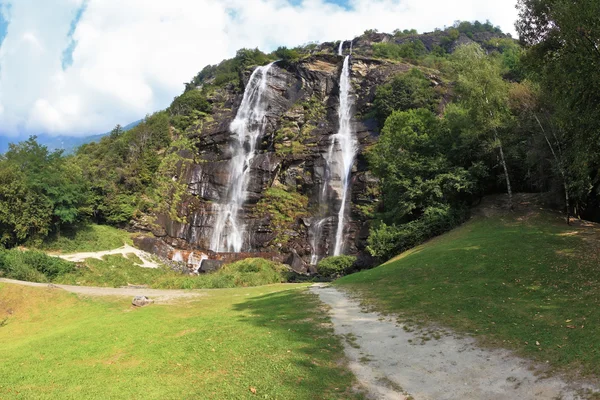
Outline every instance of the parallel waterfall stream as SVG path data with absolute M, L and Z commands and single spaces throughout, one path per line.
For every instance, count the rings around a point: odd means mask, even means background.
M 256 154 L 256 145 L 264 130 L 265 122 L 265 116 L 268 104 L 265 100 L 265 94 L 269 77 L 268 75 L 273 63 L 257 68 L 253 72 L 246 86 L 242 101 L 235 118 L 230 125 L 230 131 L 236 135 L 231 149 L 232 153 L 232 158 L 229 165 L 229 186 L 227 194 L 227 203 L 215 205 L 216 221 L 211 240 L 210 249 L 216 252 L 241 252 L 244 244 L 245 227 L 238 215 L 247 198 L 247 191 L 250 175 L 250 169 L 252 160 Z
M 325 158 L 327 171 L 320 194 L 319 202 L 323 205 L 327 198 L 327 191 L 331 186 L 341 200 L 340 207 L 337 214 L 337 222 L 333 252 L 333 255 L 339 255 L 343 253 L 345 220 L 346 220 L 350 181 L 352 167 L 357 150 L 357 141 L 351 127 L 351 114 L 353 103 L 351 95 L 350 68 L 350 54 L 344 57 L 343 67 L 340 77 L 340 87 L 338 117 L 339 127 L 337 132 L 332 137 L 330 146 Z M 332 216 L 328 215 L 313 222 L 311 231 L 312 235 L 311 242 L 312 251 L 311 258 L 311 264 L 315 265 L 320 258 L 319 249 L 322 239 L 324 222 Z M 343 56 L 343 41 L 339 44 L 338 55 Z

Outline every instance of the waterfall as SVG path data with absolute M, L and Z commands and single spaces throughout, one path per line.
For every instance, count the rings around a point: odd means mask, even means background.
M 229 129 L 235 136 L 234 141 L 231 147 L 232 157 L 229 166 L 229 186 L 227 194 L 227 203 L 214 205 L 217 216 L 210 244 L 211 250 L 218 252 L 228 251 L 233 252 L 241 252 L 244 241 L 245 226 L 238 218 L 238 214 L 246 200 L 249 180 L 251 162 L 256 153 L 256 145 L 264 130 L 265 122 L 265 116 L 268 104 L 265 98 L 268 80 L 268 75 L 273 63 L 265 66 L 257 67 L 253 72 L 246 86 L 242 101 L 235 118 L 231 123 Z
M 351 110 L 353 105 L 350 92 L 351 88 L 350 75 L 350 56 L 345 56 L 340 81 L 340 102 L 338 113 L 339 129 L 337 133 L 333 135 L 329 149 L 325 157 L 326 165 L 325 178 L 319 196 L 319 203 L 324 204 L 328 201 L 327 194 L 331 186 L 342 200 L 337 217 L 337 223 L 333 255 L 341 255 L 343 248 L 343 238 L 351 170 L 357 150 L 357 143 L 351 128 Z M 313 222 L 310 229 L 312 254 L 311 255 L 311 264 L 315 265 L 319 258 L 319 247 L 322 237 L 323 228 L 330 216 L 323 216 Z M 338 55 L 343 56 L 343 40 L 338 47 Z M 332 178 L 339 178 L 339 182 L 333 182 Z
M 338 111 L 339 129 L 334 136 L 329 150 L 328 161 L 335 169 L 336 175 L 340 176 L 342 189 L 341 198 L 341 203 L 338 215 L 338 221 L 335 239 L 334 255 L 340 255 L 343 249 L 343 241 L 344 225 L 350 180 L 351 170 L 357 150 L 357 142 L 351 127 L 351 118 L 352 100 L 350 92 L 351 87 L 350 76 L 350 56 L 345 56 L 342 72 L 340 79 L 340 103 Z M 336 153 L 337 162 L 332 162 L 334 157 L 334 153 Z M 335 149 L 335 143 L 339 143 L 339 150 Z
M 344 41 L 340 41 L 339 47 L 338 50 L 338 54 L 339 56 L 343 56 L 343 47 Z
M 322 218 L 313 223 L 312 227 L 312 233 L 311 246 L 312 250 L 311 257 L 311 262 L 310 260 L 311 265 L 316 265 L 319 259 L 318 251 L 320 242 L 322 235 L 323 224 L 326 222 L 327 218 Z

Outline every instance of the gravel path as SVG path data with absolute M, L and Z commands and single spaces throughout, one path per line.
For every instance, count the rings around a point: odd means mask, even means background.
M 345 352 L 350 361 L 350 367 L 372 399 L 407 399 L 409 395 L 416 400 L 488 400 L 579 399 L 577 391 L 588 387 L 570 385 L 558 378 L 541 378 L 534 375 L 531 362 L 518 358 L 503 350 L 486 350 L 478 348 L 472 338 L 460 338 L 447 334 L 443 335 L 438 339 L 422 340 L 423 332 L 408 332 L 392 318 L 371 312 L 364 312 L 359 304 L 337 289 L 323 284 L 311 287 L 312 292 L 318 294 L 322 302 L 331 307 L 331 316 L 336 334 L 345 337 Z
M 140 258 L 142 262 L 141 267 L 148 268 L 159 268 L 159 264 L 153 261 L 151 255 L 146 252 L 129 245 L 124 245 L 124 246 L 116 249 L 96 252 L 86 252 L 67 254 L 52 255 L 73 262 L 80 262 L 90 258 L 102 259 L 103 256 L 120 254 L 124 256 L 127 254 L 134 254 Z
M 5 283 L 36 287 L 55 288 L 66 290 L 66 291 L 83 295 L 96 296 L 125 296 L 129 297 L 142 296 L 146 296 L 152 299 L 157 303 L 164 303 L 178 299 L 192 298 L 206 295 L 206 293 L 197 291 L 175 290 L 150 289 L 141 287 L 121 288 L 99 287 L 80 286 L 56 284 L 40 283 L 29 282 L 9 279 L 0 278 L 0 283 Z

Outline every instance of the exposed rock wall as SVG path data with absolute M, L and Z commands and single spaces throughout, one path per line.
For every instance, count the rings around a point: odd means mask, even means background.
M 325 179 L 326 168 L 324 155 L 328 150 L 331 136 L 338 130 L 337 111 L 338 107 L 339 79 L 343 58 L 335 55 L 320 54 L 296 63 L 278 62 L 272 68 L 267 95 L 269 102 L 265 132 L 257 146 L 259 152 L 250 165 L 250 179 L 248 200 L 241 215 L 245 222 L 247 233 L 243 251 L 262 252 L 275 252 L 285 255 L 291 255 L 297 270 L 306 270 L 311 251 L 309 229 L 320 209 L 319 192 Z M 227 194 L 228 176 L 228 163 L 231 158 L 229 123 L 233 120 L 243 94 L 231 87 L 217 90 L 209 99 L 213 105 L 212 118 L 189 129 L 187 133 L 195 141 L 194 153 L 180 155 L 193 161 L 181 168 L 176 179 L 183 179 L 187 185 L 187 192 L 178 206 L 178 218 L 162 215 L 157 215 L 152 231 L 163 242 L 176 249 L 191 250 L 208 250 L 215 220 L 214 203 L 223 202 Z M 377 138 L 376 121 L 366 119 L 378 85 L 383 84 L 391 75 L 410 69 L 409 65 L 354 56 L 351 60 L 351 77 L 355 100 L 354 118 L 352 123 L 360 148 L 352 170 L 351 213 L 346 230 L 349 238 L 344 253 L 355 254 L 364 250 L 369 221 L 360 207 L 377 201 L 373 189 L 376 182 L 367 169 L 364 152 Z M 285 220 L 285 210 L 276 207 L 277 196 L 270 191 L 273 187 L 293 194 L 299 201 L 295 220 Z M 324 226 L 324 239 L 318 244 L 321 255 L 331 254 L 337 220 L 333 213 Z M 327 201 L 331 209 L 339 209 L 340 195 L 331 189 Z M 260 212 L 275 207 L 275 212 Z

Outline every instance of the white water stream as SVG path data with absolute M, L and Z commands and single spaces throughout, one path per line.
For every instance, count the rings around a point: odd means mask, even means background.
M 339 127 L 338 132 L 332 136 L 331 144 L 325 158 L 327 171 L 320 194 L 320 203 L 324 204 L 327 200 L 327 193 L 330 187 L 341 197 L 341 204 L 338 213 L 333 255 L 339 255 L 343 252 L 344 236 L 344 227 L 346 217 L 351 170 L 357 150 L 357 142 L 351 127 L 351 114 L 353 103 L 351 95 L 350 68 L 350 56 L 345 56 L 340 81 L 340 91 L 338 115 Z M 324 216 L 313 222 L 311 244 L 312 249 L 311 264 L 315 265 L 320 258 L 319 249 L 325 223 L 329 216 Z M 343 40 L 338 47 L 338 55 L 343 56 Z M 336 177 L 336 183 L 331 179 Z
M 331 166 L 333 176 L 339 176 L 341 180 L 341 203 L 338 215 L 338 221 L 335 238 L 334 255 L 339 255 L 342 253 L 344 240 L 344 223 L 346 215 L 346 206 L 348 202 L 348 195 L 351 171 L 357 149 L 357 142 L 351 127 L 351 113 L 352 105 L 350 74 L 350 57 L 349 55 L 344 58 L 342 73 L 340 79 L 340 103 L 338 111 L 339 129 L 337 133 L 333 136 L 332 142 L 328 153 L 327 162 Z M 336 149 L 336 143 L 340 146 Z
M 268 104 L 265 100 L 265 94 L 269 78 L 268 75 L 273 63 L 265 66 L 257 67 L 253 72 L 246 87 L 243 98 L 235 118 L 230 125 L 230 131 L 236 135 L 235 140 L 232 145 L 232 158 L 230 162 L 229 185 L 227 196 L 227 203 L 215 205 L 215 210 L 217 214 L 217 218 L 211 239 L 210 249 L 217 252 L 240 252 L 243 248 L 245 228 L 243 222 L 239 220 L 238 215 L 247 198 L 247 191 L 249 180 L 251 162 L 256 154 L 256 145 L 264 130 L 265 122 L 265 116 Z

